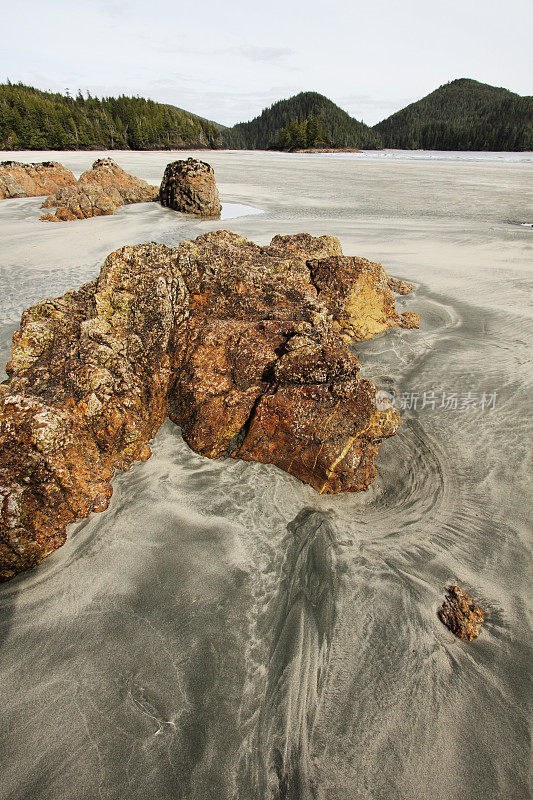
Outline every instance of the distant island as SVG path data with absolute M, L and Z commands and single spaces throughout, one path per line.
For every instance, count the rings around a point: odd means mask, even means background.
M 20 83 L 0 84 L 0 150 L 115 150 L 236 149 L 298 151 L 345 150 L 393 148 L 404 149 L 513 151 L 533 150 L 533 98 L 466 78 L 461 78 L 450 82 L 371 127 L 355 119 L 325 96 L 315 92 L 304 92 L 272 104 L 253 120 L 227 127 L 174 106 L 140 98 L 123 96 L 102 98 L 46 92 Z

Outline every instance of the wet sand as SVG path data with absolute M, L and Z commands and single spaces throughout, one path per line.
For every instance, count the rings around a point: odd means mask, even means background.
M 527 785 L 531 649 L 528 582 L 531 572 L 531 459 L 532 231 L 519 223 L 531 222 L 532 156 L 378 158 L 355 154 L 302 155 L 205 152 L 197 155 L 212 163 L 229 217 L 225 223 L 196 221 L 150 203 L 121 209 L 112 217 L 68 223 L 39 223 L 39 198 L 0 202 L 0 359 L 3 365 L 22 309 L 45 296 L 57 295 L 94 277 L 107 254 L 119 245 L 154 240 L 171 244 L 221 226 L 263 243 L 279 232 L 339 235 L 345 253 L 381 261 L 389 274 L 413 281 L 416 293 L 398 300 L 398 307 L 421 313 L 421 331 L 392 331 L 355 347 L 364 375 L 395 397 L 403 419 L 400 433 L 380 447 L 377 480 L 366 494 L 323 497 L 271 466 L 205 460 L 188 449 L 177 428 L 167 421 L 155 439 L 152 459 L 115 478 L 111 508 L 69 528 L 69 542 L 37 568 L 0 587 L 0 760 L 4 800 L 140 800 L 144 798 L 198 800 L 289 798 L 336 800 L 521 800 L 530 797 Z M 454 638 L 435 616 L 447 583 L 460 583 L 487 611 L 480 638 L 469 645 Z M 167 162 L 186 153 L 111 153 L 127 171 L 157 184 Z M 100 153 L 23 154 L 18 160 L 56 159 L 80 174 Z M 236 203 L 264 211 L 238 216 Z

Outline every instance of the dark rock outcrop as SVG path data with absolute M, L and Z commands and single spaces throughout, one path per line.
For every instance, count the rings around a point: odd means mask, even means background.
M 61 164 L 53 161 L 47 162 L 26 164 L 13 161 L 0 162 L 0 199 L 31 197 L 51 194 L 64 187 L 75 184 L 76 180 L 72 172 Z
M 379 264 L 343 256 L 337 238 L 311 235 L 277 236 L 263 248 L 233 233 L 218 230 L 172 248 L 156 243 L 123 247 L 107 257 L 98 279 L 58 299 L 46 300 L 24 312 L 7 369 L 11 382 L 0 385 L 0 579 L 5 579 L 37 563 L 66 540 L 66 524 L 108 506 L 113 472 L 150 457 L 149 443 L 168 414 L 182 429 L 184 440 L 198 453 L 213 458 L 224 456 L 276 465 L 321 492 L 364 491 L 376 476 L 374 462 L 381 440 L 396 433 L 400 420 L 395 408 L 377 408 L 375 385 L 359 376 L 359 361 L 345 346 L 351 334 L 360 340 L 404 321 L 395 311 L 385 272 Z M 358 285 L 372 310 L 372 323 L 355 297 Z
M 158 189 L 144 181 L 127 173 L 109 158 L 95 160 L 91 169 L 83 173 L 75 185 L 64 188 L 47 198 L 41 207 L 46 208 L 56 207 L 55 213 L 42 215 L 41 219 L 47 221 L 66 221 L 113 214 L 117 207 L 127 204 L 156 201 L 158 197 Z
M 190 158 L 186 160 L 178 160 L 167 165 L 160 187 L 160 200 L 163 206 L 169 207 L 177 211 L 208 217 L 220 218 L 221 207 L 218 190 L 216 186 L 213 169 L 209 164 L 195 159 Z
M 464 640 L 471 641 L 479 636 L 481 626 L 484 621 L 484 614 L 482 608 L 475 604 L 471 597 L 455 584 L 448 587 L 444 602 L 437 612 L 439 619 L 457 637 Z

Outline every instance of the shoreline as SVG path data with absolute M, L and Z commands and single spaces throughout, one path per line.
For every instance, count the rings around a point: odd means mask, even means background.
M 311 148 L 303 148 L 292 150 L 280 150 L 272 148 L 262 149 L 210 147 L 199 145 L 192 145 L 176 148 L 154 148 L 142 149 L 98 148 L 94 147 L 88 148 L 59 149 L 53 148 L 36 149 L 35 148 L 0 150 L 0 157 L 18 153 L 85 153 L 98 153 L 102 152 L 115 153 L 154 153 L 195 152 L 218 153 L 256 153 L 303 154 L 358 153 L 365 154 L 374 153 L 445 154 L 498 154 L 529 155 L 533 156 L 533 150 L 440 150 L 397 148 L 372 148 L 374 149 L 349 147 Z M 8 158 L 2 158 L 2 160 L 15 160 Z

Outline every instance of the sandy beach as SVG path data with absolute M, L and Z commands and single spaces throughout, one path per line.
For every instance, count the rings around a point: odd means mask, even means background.
M 127 171 L 157 185 L 168 161 L 193 155 L 213 165 L 223 204 L 222 221 L 198 221 L 152 203 L 120 208 L 113 216 L 66 223 L 39 222 L 41 198 L 0 201 L 0 367 L 3 371 L 23 308 L 94 279 L 107 254 L 121 245 L 152 241 L 172 244 L 224 227 L 265 245 L 275 234 L 304 232 L 339 236 L 344 253 L 382 262 L 388 274 L 413 282 L 415 293 L 398 299 L 397 308 L 420 313 L 420 331 L 391 331 L 354 347 L 366 377 L 393 396 L 404 421 L 397 436 L 383 443 L 377 460 L 378 478 L 367 493 L 325 497 L 271 466 L 231 461 L 209 461 L 192 452 L 168 420 L 156 436 L 152 459 L 116 476 L 110 509 L 70 527 L 68 543 L 35 569 L 0 587 L 0 763 L 2 800 L 171 800 L 263 800 L 283 796 L 276 787 L 276 756 L 293 740 L 301 746 L 302 800 L 528 800 L 531 623 L 528 606 L 531 551 L 532 237 L 533 153 L 290 154 L 249 152 L 128 152 L 9 153 L 2 157 L 23 161 L 58 160 L 78 175 L 102 155 L 110 155 Z M 435 616 L 447 585 L 458 582 L 487 610 L 480 638 L 470 644 L 456 640 Z M 280 619 L 290 576 L 301 582 L 303 593 L 312 580 L 334 586 L 331 625 L 324 631 L 311 612 L 295 622 Z M 327 569 L 296 561 L 295 542 L 327 553 Z M 323 640 L 332 641 L 326 665 Z

